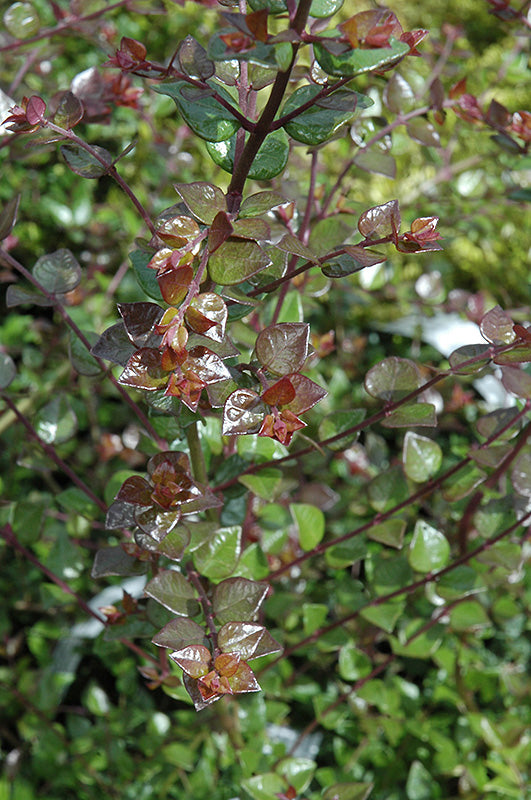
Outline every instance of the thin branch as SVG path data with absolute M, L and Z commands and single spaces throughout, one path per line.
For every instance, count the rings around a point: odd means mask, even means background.
M 47 443 L 41 438 L 25 416 L 19 411 L 16 405 L 11 399 L 7 393 L 2 393 L 1 396 L 12 412 L 25 428 L 31 437 L 36 441 L 46 454 L 82 492 L 105 513 L 108 510 L 106 504 L 98 497 L 93 492 L 77 474 L 71 469 L 69 465 L 60 458 L 53 447 Z
M 45 287 L 38 281 L 34 277 L 25 267 L 6 251 L 0 247 L 0 259 L 17 271 L 45 296 L 58 312 L 64 321 L 90 353 L 91 346 L 89 341 L 73 320 L 57 297 L 57 296 L 47 291 Z M 149 420 L 142 410 L 129 395 L 124 387 L 120 385 L 106 364 L 99 358 L 94 356 L 96 361 L 111 382 L 134 413 L 161 450 L 167 449 L 167 441 L 159 436 Z

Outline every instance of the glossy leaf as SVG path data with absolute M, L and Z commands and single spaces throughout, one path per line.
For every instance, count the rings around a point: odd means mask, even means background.
M 169 270 L 158 276 L 158 282 L 163 299 L 169 305 L 178 306 L 185 298 L 188 292 L 193 276 L 193 270 L 191 266 L 187 265 L 175 269 Z
M 158 389 L 166 384 L 168 375 L 161 367 L 161 356 L 159 351 L 152 348 L 141 348 L 131 356 L 126 365 L 118 380 L 121 384 L 151 391 Z
M 84 112 L 83 105 L 77 96 L 70 91 L 66 91 L 62 96 L 54 116 L 54 124 L 58 125 L 66 129 L 71 129 L 83 118 Z
M 142 531 L 147 534 L 156 542 L 162 543 L 168 535 L 179 523 L 183 512 L 181 506 L 169 509 L 162 509 L 156 506 L 152 506 L 147 508 L 138 507 L 135 511 L 135 521 Z
M 15 364 L 12 358 L 6 353 L 0 353 L 0 390 L 4 390 L 8 387 L 15 377 L 17 372 Z
M 426 146 L 440 147 L 441 144 L 439 135 L 435 128 L 426 118 L 418 117 L 409 121 L 406 125 L 406 129 L 408 134 L 414 141 Z
M 34 426 L 36 432 L 41 439 L 48 444 L 60 444 L 66 442 L 73 437 L 76 432 L 78 427 L 77 418 L 68 398 L 62 395 L 57 395 L 39 410 L 35 416 Z
M 141 289 L 150 297 L 158 301 L 162 301 L 162 297 L 156 274 L 148 265 L 151 260 L 151 255 L 140 250 L 130 252 L 129 256 L 133 269 L 135 275 Z
M 396 177 L 396 159 L 386 151 L 373 148 L 368 149 L 364 148 L 360 148 L 353 160 L 355 165 L 361 169 L 369 173 L 380 174 L 393 179 Z
M 8 33 L 16 39 L 26 39 L 36 35 L 39 31 L 41 23 L 37 11 L 31 3 L 27 2 L 15 2 L 9 5 L 3 16 L 3 22 Z
M 368 371 L 365 380 L 365 389 L 372 396 L 390 402 L 401 400 L 421 385 L 421 379 L 419 371 L 415 363 L 410 360 L 392 356 L 385 359 Z
M 260 147 L 249 171 L 249 179 L 265 181 L 273 178 L 282 173 L 287 163 L 289 152 L 289 138 L 283 129 L 278 129 L 268 135 Z M 232 174 L 234 166 L 235 136 L 228 140 L 218 141 L 213 140 L 206 143 L 207 150 L 215 164 Z
M 408 486 L 401 468 L 396 465 L 386 471 L 379 474 L 369 483 L 367 488 L 368 498 L 371 505 L 377 512 L 384 512 L 405 500 L 409 494 Z
M 305 323 L 283 323 L 269 326 L 260 333 L 255 343 L 255 353 L 262 366 L 275 375 L 286 375 L 300 370 L 303 366 L 308 353 L 309 333 L 309 325 Z
M 93 376 L 101 374 L 101 367 L 82 341 L 72 331 L 69 337 L 69 355 L 72 366 L 80 375 Z M 95 345 L 99 338 L 94 332 L 84 330 L 83 334 L 91 345 Z
M 404 603 L 396 602 L 390 602 L 368 607 L 361 610 L 360 614 L 364 619 L 388 633 L 392 633 L 398 621 L 403 614 L 404 610 Z
M 308 504 L 298 503 L 290 504 L 290 510 L 298 530 L 299 542 L 302 549 L 306 551 L 310 551 L 321 542 L 325 531 L 325 518 L 323 512 L 315 506 Z
M 415 526 L 412 540 L 409 548 L 408 559 L 412 568 L 418 572 L 426 573 L 438 570 L 444 567 L 448 562 L 450 554 L 450 546 L 445 536 L 439 531 L 422 520 L 418 520 Z
M 256 433 L 260 428 L 265 415 L 268 413 L 268 409 L 256 392 L 248 389 L 238 389 L 230 395 L 225 403 L 223 417 L 223 435 L 230 435 L 250 433 Z
M 323 795 L 323 800 L 367 800 L 373 789 L 373 783 L 363 782 L 350 782 L 348 783 L 336 783 L 328 788 Z
M 518 397 L 526 399 L 531 398 L 531 375 L 522 369 L 510 366 L 504 366 L 502 369 L 502 383 L 505 389 Z
M 463 346 L 452 352 L 449 358 L 450 365 L 455 374 L 462 375 L 466 375 L 473 374 L 482 370 L 490 362 L 490 357 L 489 353 L 490 349 L 489 345 L 476 344 Z M 485 354 L 485 358 L 481 357 Z
M 209 89 L 196 88 L 183 81 L 179 81 L 159 85 L 154 89 L 159 93 L 170 96 L 176 104 L 182 116 L 187 124 L 195 134 L 209 142 L 220 142 L 228 139 L 240 128 L 239 123 L 234 116 L 213 97 L 214 91 L 232 106 L 233 101 L 231 96 L 223 87 L 216 85 Z
M 482 319 L 480 325 L 480 331 L 486 340 L 496 345 L 508 344 L 512 342 L 517 338 L 513 328 L 514 324 L 511 318 L 497 305 L 488 312 Z
M 241 283 L 257 273 L 265 269 L 272 262 L 263 249 L 255 241 L 231 237 L 217 248 L 215 252 L 209 257 L 208 268 L 211 279 L 220 285 L 232 285 Z
M 209 59 L 205 50 L 191 35 L 187 35 L 184 40 L 180 43 L 177 53 L 177 57 L 183 71 L 190 77 L 205 81 L 214 75 L 215 71 L 215 64 Z
M 79 285 L 81 278 L 81 268 L 77 260 L 69 250 L 65 249 L 60 249 L 53 253 L 42 256 L 37 260 L 33 269 L 33 277 L 51 294 L 64 294 L 71 291 Z
M 326 141 L 345 123 L 353 117 L 358 100 L 357 93 L 344 89 L 340 90 L 318 100 L 311 106 L 285 124 L 284 128 L 291 137 L 297 141 L 310 145 L 317 145 Z M 290 96 L 281 110 L 281 117 L 287 116 L 309 101 L 317 97 L 321 91 L 321 87 L 313 85 L 308 85 L 296 89 Z
M 401 220 L 399 205 L 397 200 L 392 200 L 387 203 L 370 208 L 361 215 L 358 221 L 358 231 L 367 239 L 377 239 L 395 236 L 399 232 Z
M 296 255 L 306 260 L 312 261 L 318 264 L 319 261 L 315 253 L 295 236 L 291 234 L 286 234 L 277 244 L 278 248 L 291 254 Z
M 177 663 L 186 674 L 193 678 L 198 678 L 205 675 L 209 670 L 211 666 L 211 654 L 209 649 L 203 645 L 189 645 L 181 649 L 170 654 L 170 658 Z
M 222 626 L 218 633 L 218 644 L 223 652 L 238 654 L 243 660 L 248 661 L 261 656 L 272 654 L 281 650 L 280 646 L 263 626 L 254 623 L 230 621 Z
M 286 204 L 286 200 L 280 192 L 270 191 L 263 191 L 249 196 L 243 199 L 240 209 L 239 216 L 242 218 L 254 217 L 265 213 Z
M 383 94 L 383 100 L 388 109 L 394 113 L 404 113 L 412 109 L 415 101 L 414 93 L 410 85 L 400 73 L 394 72 L 386 84 Z
M 428 480 L 436 474 L 440 468 L 442 461 L 442 451 L 437 442 L 431 439 L 409 431 L 405 434 L 403 449 L 403 461 L 406 474 L 410 479 L 416 482 L 422 482 Z
M 154 335 L 153 330 L 155 326 L 159 323 L 164 313 L 162 308 L 155 304 L 147 302 L 141 302 L 139 303 L 126 303 L 118 304 L 118 310 L 123 320 L 126 331 L 130 339 L 138 348 L 145 347 L 153 347 L 156 340 L 160 341 L 160 337 Z
M 409 52 L 409 45 L 391 38 L 389 47 L 373 49 L 352 49 L 340 54 L 331 53 L 325 42 L 314 44 L 315 57 L 323 71 L 329 75 L 340 77 L 347 76 L 354 76 L 365 72 L 369 72 L 394 63 Z
M 443 483 L 442 491 L 444 499 L 450 502 L 460 500 L 469 495 L 486 477 L 484 472 L 480 470 L 474 465 L 467 465 L 461 469 L 453 476 Z
M 414 403 L 401 406 L 386 416 L 381 422 L 382 427 L 391 428 L 412 427 L 410 426 L 423 427 L 436 427 L 437 421 L 435 406 L 430 403 Z
M 171 611 L 179 616 L 188 617 L 194 616 L 197 611 L 197 605 L 194 592 L 190 585 L 182 574 L 173 570 L 161 570 L 153 579 L 149 581 L 145 588 L 145 594 L 152 598 Z
M 239 482 L 257 496 L 266 500 L 270 500 L 276 496 L 277 489 L 282 485 L 282 471 L 272 468 L 265 468 L 255 475 L 246 475 L 238 477 Z
M 238 621 L 253 622 L 257 619 L 259 612 L 268 592 L 268 586 L 245 578 L 238 577 L 225 580 L 217 585 L 214 590 L 212 599 L 213 609 L 218 622 L 222 625 L 230 621 Z
M 368 538 L 394 548 L 401 549 L 407 524 L 405 520 L 397 518 L 391 518 L 383 522 L 373 525 L 367 532 Z
M 170 526 L 166 525 L 166 532 L 164 536 L 157 546 L 156 551 L 172 560 L 177 562 L 181 560 L 190 541 L 190 531 L 183 525 L 168 529 Z M 180 509 L 186 514 L 186 505 Z
M 238 525 L 224 528 L 219 528 L 216 533 L 197 549 L 193 553 L 194 565 L 200 574 L 214 581 L 218 581 L 228 577 L 232 574 L 239 560 L 241 549 L 241 529 Z
M 522 495 L 526 497 L 531 497 L 531 452 L 528 450 L 523 450 L 518 456 L 513 465 L 511 473 L 511 479 L 515 489 Z
M 91 573 L 91 576 L 96 579 L 103 577 L 114 576 L 130 576 L 144 574 L 148 571 L 148 563 L 140 560 L 126 553 L 121 546 L 113 546 L 99 549 L 96 553 Z
M 505 430 L 500 436 L 501 440 L 510 439 L 516 434 L 519 426 L 512 426 L 511 423 L 518 414 L 518 409 L 514 407 L 509 408 L 501 408 L 491 412 L 479 418 L 476 423 L 476 427 L 479 434 L 485 438 L 488 438 Z
M 218 211 L 224 209 L 225 205 L 225 196 L 222 190 L 216 186 L 206 182 L 199 181 L 187 184 L 174 184 L 174 188 L 190 211 L 197 219 L 206 224 L 211 224 Z
M 369 267 L 386 261 L 386 256 L 380 254 L 367 248 L 363 248 L 358 246 L 345 246 L 345 253 L 335 257 L 333 259 L 322 262 L 322 271 L 327 277 L 334 278 L 344 277 L 359 271 L 365 267 Z
M 185 314 L 185 318 L 190 328 L 198 333 L 202 333 L 208 338 L 219 342 L 223 341 L 225 334 L 225 329 L 228 313 L 226 304 L 220 296 L 211 292 L 206 292 L 195 296 Z
M 208 642 L 204 629 L 191 619 L 182 618 L 173 619 L 168 623 L 153 637 L 152 641 L 155 645 L 175 650 L 179 650 L 190 645 L 199 645 L 206 646 Z
M 77 145 L 60 145 L 60 151 L 68 166 L 74 173 L 82 177 L 92 179 L 98 178 L 108 173 L 113 161 L 111 154 L 105 149 L 95 145 L 91 145 L 92 152 L 88 152 L 84 149 Z
M 135 347 L 128 336 L 123 322 L 119 322 L 102 333 L 91 349 L 92 354 L 99 358 L 111 361 L 124 366 L 135 351 Z
M 9 236 L 15 226 L 21 195 L 17 194 L 2 207 L 2 211 L 0 213 L 0 242 Z

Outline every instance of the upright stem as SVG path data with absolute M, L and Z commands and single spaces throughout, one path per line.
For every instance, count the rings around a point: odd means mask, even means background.
M 233 207 L 228 209 L 232 214 L 238 210 L 245 182 L 258 151 L 267 136 L 271 131 L 274 119 L 279 109 L 287 87 L 300 45 L 297 41 L 292 46 L 292 58 L 290 64 L 286 70 L 278 73 L 267 102 L 253 132 L 249 136 L 239 160 L 235 163 L 233 175 L 228 191 L 229 197 Z M 301 35 L 308 18 L 311 4 L 311 0 L 300 0 L 294 19 L 290 27 L 297 33 Z

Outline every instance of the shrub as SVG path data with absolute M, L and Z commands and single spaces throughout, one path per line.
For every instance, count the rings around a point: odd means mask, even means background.
M 6 769 L 3 787 L 27 796 L 157 796 L 362 799 L 522 796 L 529 779 L 528 619 L 529 433 L 531 337 L 526 308 L 501 308 L 527 296 L 519 216 L 525 200 L 531 116 L 514 95 L 524 67 L 518 35 L 528 18 L 506 2 L 491 2 L 487 40 L 513 54 L 497 72 L 504 84 L 485 97 L 481 83 L 493 68 L 486 57 L 471 89 L 465 82 L 462 31 L 447 22 L 428 44 L 424 28 L 405 29 L 391 10 L 345 11 L 340 0 L 256 0 L 216 12 L 124 0 L 107 7 L 73 1 L 68 9 L 58 4 L 14 3 L 5 11 L 1 47 L 10 84 L 1 142 L 8 181 L 3 183 L 0 256 L 8 285 L 0 367 L 5 505 L 0 509 L 6 568 L 1 581 L 16 600 L 4 618 Z M 464 261 L 495 264 L 497 279 L 469 274 Z M 500 270 L 495 255 L 513 253 L 515 270 Z M 445 331 L 462 320 L 454 345 L 443 342 Z M 477 200 L 486 201 L 503 221 L 492 223 Z

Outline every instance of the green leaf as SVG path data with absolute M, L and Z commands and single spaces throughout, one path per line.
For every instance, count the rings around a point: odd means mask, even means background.
M 77 418 L 73 410 L 67 397 L 59 395 L 55 397 L 37 412 L 35 419 L 35 429 L 40 438 L 48 444 L 60 444 L 66 442 L 74 436 L 78 427 Z
M 199 645 L 206 646 L 208 642 L 204 629 L 191 619 L 181 617 L 177 619 L 173 619 L 168 623 L 153 637 L 152 641 L 155 645 L 168 648 L 174 650 L 178 650 L 189 645 Z
M 409 52 L 409 45 L 391 38 L 389 39 L 390 47 L 374 49 L 350 49 L 346 52 L 341 54 L 334 54 L 327 50 L 325 43 L 314 43 L 314 51 L 316 60 L 326 74 L 339 77 L 352 76 L 377 69 L 394 63 Z M 340 35 L 337 31 L 330 35 Z
M 174 184 L 174 188 L 193 215 L 203 223 L 210 225 L 219 211 L 225 209 L 225 195 L 221 189 L 207 182 L 200 181 L 187 184 Z
M 366 415 L 366 409 L 354 409 L 350 410 L 342 410 L 336 411 L 324 418 L 320 424 L 318 429 L 319 439 L 321 443 L 328 439 L 343 433 L 348 430 L 361 424 Z M 341 438 L 336 442 L 326 443 L 329 448 L 333 450 L 340 450 L 344 449 L 346 441 L 351 443 L 358 438 L 359 432 Z
M 15 364 L 12 358 L 6 353 L 0 352 L 0 389 L 2 390 L 8 387 L 15 377 L 17 372 Z
M 123 550 L 121 546 L 113 546 L 99 549 L 96 553 L 91 573 L 92 578 L 96 578 L 112 576 L 130 576 L 144 574 L 148 571 L 148 563 L 140 561 L 134 557 L 129 555 Z
M 366 556 L 367 552 L 367 544 L 366 539 L 362 536 L 357 536 L 328 548 L 325 553 L 325 561 L 331 568 L 340 569 L 350 566 Z
M 89 376 L 94 376 L 101 373 L 101 367 L 82 341 L 71 330 L 69 338 L 69 356 L 73 367 L 79 374 Z M 89 331 L 83 331 L 84 335 L 93 347 L 100 338 L 95 332 Z
M 422 520 L 418 520 L 415 526 L 413 537 L 410 544 L 408 558 L 411 567 L 418 572 L 428 573 L 441 569 L 448 563 L 450 554 L 450 546 L 445 536 L 439 531 Z
M 482 370 L 490 362 L 490 356 L 488 355 L 484 358 L 480 358 L 484 354 L 488 354 L 490 350 L 490 345 L 478 344 L 468 345 L 460 347 L 451 353 L 449 357 L 449 362 L 453 372 L 458 375 L 468 375 L 476 373 Z
M 255 346 L 255 353 L 262 366 L 275 375 L 280 376 L 298 372 L 303 366 L 308 353 L 309 333 L 309 325 L 305 323 L 282 323 L 266 327 L 258 336 Z
M 209 256 L 208 268 L 211 279 L 215 282 L 222 285 L 233 285 L 241 283 L 270 265 L 271 261 L 267 254 L 255 241 L 231 237 L 218 247 L 214 253 Z
M 380 174 L 390 178 L 394 179 L 396 175 L 396 161 L 394 157 L 387 152 L 373 148 L 369 149 L 361 148 L 355 156 L 353 160 L 354 164 L 365 171 L 371 173 Z
M 31 3 L 27 2 L 14 2 L 8 7 L 3 16 L 3 21 L 7 32 L 16 39 L 26 39 L 35 35 L 39 32 L 41 24 L 37 11 Z
M 445 500 L 452 502 L 462 499 L 471 493 L 485 478 L 485 473 L 480 470 L 474 465 L 466 465 L 450 478 L 443 483 L 442 492 Z
M 323 625 L 328 615 L 328 606 L 324 604 L 314 603 L 304 603 L 302 607 L 303 619 L 303 631 L 305 636 L 311 635 Z
M 419 483 L 427 480 L 436 474 L 440 468 L 442 461 L 442 451 L 439 445 L 432 439 L 408 431 L 405 435 L 403 449 L 403 462 L 406 475 L 412 480 Z
M 434 800 L 438 797 L 441 797 L 439 786 L 432 777 L 429 772 L 420 761 L 416 760 L 411 764 L 407 780 L 406 789 L 407 800 Z
M 365 389 L 372 396 L 390 402 L 401 400 L 421 385 L 420 373 L 415 363 L 411 360 L 392 356 L 383 360 L 368 371 L 365 380 Z
M 365 608 L 359 613 L 364 619 L 382 629 L 388 633 L 392 633 L 398 620 L 404 611 L 405 605 L 404 603 L 389 602 L 378 605 Z
M 253 622 L 257 619 L 259 612 L 268 592 L 268 586 L 245 578 L 238 577 L 228 579 L 218 584 L 214 590 L 212 602 L 214 612 L 218 622 L 222 625 L 230 621 L 244 621 Z
M 491 625 L 490 619 L 482 605 L 476 601 L 470 600 L 459 604 L 450 611 L 450 627 L 455 631 L 463 632 L 466 631 L 476 631 L 484 629 Z
M 112 156 L 108 151 L 103 148 L 91 144 L 91 150 L 95 153 L 89 152 L 79 146 L 69 144 L 60 146 L 60 151 L 68 166 L 74 173 L 82 177 L 90 179 L 98 178 L 108 173 L 113 161 Z
M 257 216 L 268 212 L 283 205 L 286 205 L 288 201 L 279 192 L 273 191 L 264 191 L 246 197 L 242 202 L 239 213 L 239 218 L 247 218 Z
M 372 526 L 367 532 L 368 538 L 386 545 L 399 549 L 402 547 L 405 530 L 407 525 L 406 521 L 398 518 L 391 518 L 383 522 Z
M 435 406 L 430 403 L 425 403 L 416 402 L 404 405 L 387 415 L 381 422 L 382 427 L 391 428 L 409 427 L 413 426 L 420 427 L 436 427 L 437 421 Z
M 371 505 L 377 512 L 383 512 L 387 511 L 407 498 L 409 494 L 408 486 L 403 474 L 402 469 L 398 466 L 394 466 L 375 477 L 368 485 L 368 498 Z
M 290 511 L 296 524 L 298 529 L 299 541 L 301 548 L 306 551 L 310 551 L 320 543 L 324 535 L 325 529 L 325 518 L 323 512 L 315 506 L 309 504 L 299 503 L 290 504 Z
M 237 653 L 245 662 L 262 656 L 278 652 L 282 649 L 264 627 L 255 623 L 230 621 L 223 625 L 218 634 L 218 645 L 224 653 Z
M 15 226 L 21 195 L 17 194 L 5 204 L 0 214 L 0 242 L 7 238 Z
M 210 538 L 194 551 L 193 558 L 195 567 L 200 574 L 215 582 L 228 577 L 233 573 L 239 559 L 241 551 L 241 529 L 238 525 L 220 528 Z
M 356 647 L 354 643 L 349 642 L 340 649 L 338 662 L 339 672 L 342 679 L 348 681 L 356 681 L 370 674 L 372 667 L 371 661 L 367 655 L 361 650 Z
M 440 147 L 441 144 L 439 135 L 435 128 L 428 120 L 421 117 L 411 119 L 406 125 L 406 129 L 408 134 L 414 141 L 426 146 Z
M 196 88 L 183 81 L 177 81 L 153 87 L 156 92 L 169 96 L 173 99 L 186 123 L 196 135 L 210 142 L 219 142 L 229 139 L 241 126 L 234 116 L 213 97 L 214 92 L 232 106 L 233 98 L 224 88 L 217 84 L 208 84 L 212 87 L 208 89 Z
M 155 600 L 178 616 L 191 617 L 197 613 L 197 603 L 195 599 L 195 593 L 190 585 L 182 574 L 173 570 L 162 570 L 145 586 L 145 594 Z
M 286 784 L 283 778 L 275 772 L 267 772 L 242 780 L 241 784 L 246 793 L 254 800 L 272 800 L 282 794 L 286 788 Z M 253 0 L 254 3 L 261 3 L 269 5 L 278 0 Z
M 82 490 L 75 486 L 72 486 L 59 493 L 56 497 L 57 502 L 66 510 L 74 512 L 89 519 L 93 519 L 99 512 L 96 505 Z
M 283 172 L 289 156 L 289 138 L 282 128 L 269 134 L 259 148 L 249 172 L 249 178 L 254 180 L 267 181 Z M 207 141 L 206 146 L 208 152 L 214 163 L 226 171 L 232 174 L 234 166 L 234 158 L 236 137 L 232 137 L 227 141 Z
M 129 254 L 129 258 L 139 285 L 144 292 L 150 297 L 159 301 L 163 300 L 159 285 L 157 281 L 157 276 L 156 271 L 147 267 L 153 255 L 138 249 L 133 251 Z
M 261 470 L 257 475 L 248 475 L 240 476 L 238 480 L 242 484 L 257 496 L 267 500 L 274 499 L 277 489 L 280 485 L 282 480 L 282 471 L 272 468 L 266 468 Z
M 354 116 L 359 97 L 364 97 L 344 88 L 333 93 L 316 101 L 314 104 L 292 119 L 283 126 L 289 135 L 297 141 L 310 145 L 319 145 L 334 135 L 337 130 Z M 309 101 L 317 97 L 322 91 L 321 87 L 314 85 L 306 85 L 295 90 L 283 106 L 280 114 L 281 118 L 290 114 Z M 366 107 L 368 103 L 364 103 L 361 107 Z M 374 101 L 370 100 L 369 105 Z
M 323 274 L 331 278 L 339 278 L 344 277 L 359 271 L 367 267 L 382 263 L 386 261 L 386 257 L 374 251 L 357 246 L 345 246 L 346 252 L 329 260 L 323 261 L 321 265 Z
M 323 800 L 367 800 L 373 789 L 373 783 L 367 783 L 351 782 L 349 783 L 337 783 L 327 788 L 323 795 Z
M 32 271 L 35 279 L 51 294 L 64 294 L 69 292 L 76 288 L 80 282 L 81 278 L 81 267 L 71 252 L 66 249 L 60 249 L 53 253 L 42 256 L 38 259 Z
M 280 774 L 284 776 L 289 786 L 292 786 L 298 794 L 302 793 L 309 785 L 316 768 L 316 762 L 308 758 L 298 757 L 290 757 L 279 762 L 277 769 Z

